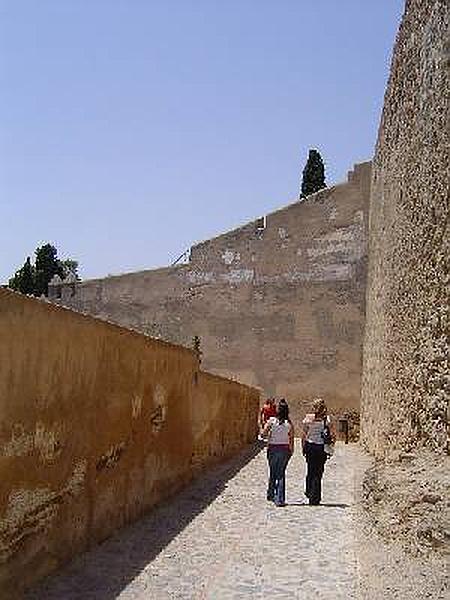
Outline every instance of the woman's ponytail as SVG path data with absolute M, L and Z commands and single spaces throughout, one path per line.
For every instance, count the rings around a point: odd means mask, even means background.
M 287 403 L 286 400 L 282 399 L 279 401 L 277 415 L 279 423 L 282 424 L 286 421 L 289 421 L 289 408 Z

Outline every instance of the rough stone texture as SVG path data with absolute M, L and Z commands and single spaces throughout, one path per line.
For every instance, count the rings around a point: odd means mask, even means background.
M 191 346 L 193 335 L 200 336 L 204 366 L 213 372 L 262 388 L 265 394 L 287 397 L 294 409 L 292 417 L 302 416 L 311 398 L 320 394 L 329 401 L 334 413 L 359 408 L 366 265 L 367 220 L 370 179 L 370 162 L 357 165 L 346 183 L 324 190 L 245 226 L 193 247 L 188 264 L 83 282 L 75 287 L 66 285 L 54 290 L 57 301 L 99 317 L 108 319 L 173 342 Z
M 239 450 L 255 437 L 259 397 L 258 390 L 200 371 L 194 352 L 37 300 L 0 288 L 0 598 L 16 598 L 21 589 L 58 567 L 69 558 L 108 536 L 122 525 L 137 518 L 162 499 L 185 484 L 202 467 Z
M 373 167 L 370 216 L 369 265 L 362 396 L 362 441 L 369 450 L 380 456 L 419 445 L 428 445 L 440 452 L 446 452 L 446 425 L 449 395 L 448 312 L 448 263 L 449 251 L 448 212 L 450 181 L 449 162 L 449 47 L 448 43 L 449 3 L 444 0 L 409 0 L 396 42 Z
M 377 461 L 366 473 L 363 482 L 363 495 L 364 503 L 372 528 L 385 540 L 395 539 L 411 555 L 421 556 L 423 560 L 428 560 L 432 554 L 450 556 L 450 475 L 449 460 L 447 456 L 433 452 L 428 449 L 422 449 L 418 452 L 401 454 L 399 461 Z

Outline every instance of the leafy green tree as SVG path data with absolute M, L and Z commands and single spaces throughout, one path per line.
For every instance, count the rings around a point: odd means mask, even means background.
M 63 270 L 63 276 L 64 278 L 68 276 L 69 274 L 73 274 L 76 278 L 77 281 L 81 281 L 78 272 L 79 262 L 75 260 L 71 259 L 64 259 L 66 260 L 59 261 Z
M 64 277 L 64 271 L 60 262 L 57 258 L 57 249 L 51 244 L 48 243 L 37 248 L 35 252 L 36 257 L 35 262 L 35 288 L 34 292 L 36 296 L 48 295 L 48 284 L 56 273 L 61 277 Z
M 27 258 L 23 266 L 15 273 L 14 277 L 9 280 L 9 287 L 24 294 L 33 294 L 35 287 L 35 271 L 34 267 L 31 263 L 30 257 Z
M 20 291 L 21 283 L 21 274 L 23 267 L 22 267 L 16 271 L 13 277 L 10 278 L 8 282 L 8 287 L 13 290 L 18 291 Z
M 305 197 L 317 191 L 326 187 L 325 178 L 325 170 L 322 158 L 319 152 L 314 149 L 310 149 L 306 165 L 303 171 L 303 175 L 301 187 L 300 199 Z
M 32 294 L 34 290 L 35 284 L 35 271 L 34 267 L 31 263 L 30 257 L 27 257 L 25 264 L 22 268 L 21 279 L 21 292 L 27 294 Z
M 48 243 L 38 247 L 35 251 L 35 265 L 32 264 L 29 256 L 24 264 L 9 281 L 10 288 L 26 294 L 34 294 L 35 296 L 48 295 L 48 284 L 56 273 L 63 279 L 73 274 L 78 282 L 80 279 L 78 273 L 78 261 L 71 259 L 67 259 L 60 261 L 57 256 L 57 249 L 52 245 Z

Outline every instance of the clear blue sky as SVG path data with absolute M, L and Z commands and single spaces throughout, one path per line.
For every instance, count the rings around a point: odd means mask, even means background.
M 55 243 L 61 257 L 79 259 L 83 278 L 167 265 L 193 243 L 207 239 L 295 200 L 309 147 L 318 147 L 326 163 L 328 184 L 344 180 L 352 164 L 372 157 L 395 35 L 404 7 L 401 0 L 0 0 L 0 222 L 1 226 L 0 281 L 6 281 L 40 243 Z

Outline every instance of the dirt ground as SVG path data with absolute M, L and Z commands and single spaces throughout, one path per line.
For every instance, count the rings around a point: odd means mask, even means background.
M 361 464 L 355 482 L 360 495 L 355 515 L 358 544 L 359 595 L 362 600 L 395 599 L 424 599 L 443 600 L 449 598 L 448 573 L 450 550 L 450 457 L 437 455 L 429 451 L 421 450 L 414 454 L 401 454 L 394 460 L 376 463 L 366 455 Z

